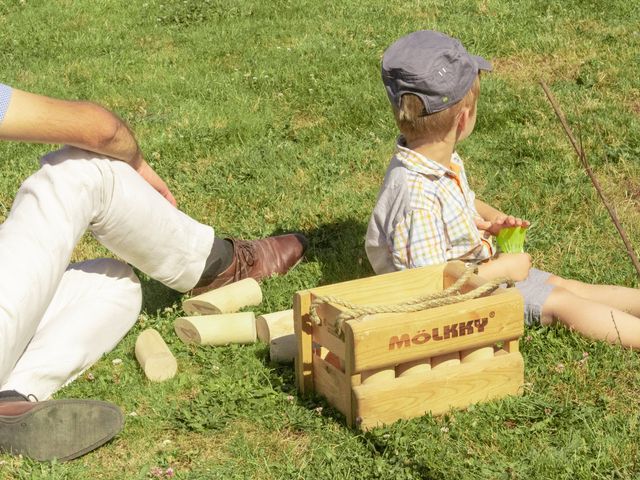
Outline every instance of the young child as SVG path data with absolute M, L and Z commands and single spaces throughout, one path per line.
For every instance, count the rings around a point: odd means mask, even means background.
M 590 285 L 531 268 L 528 254 L 496 254 L 489 238 L 503 228 L 515 226 L 527 227 L 529 222 L 506 214 L 477 199 L 468 185 L 463 163 L 455 150 L 456 144 L 471 135 L 475 124 L 480 70 L 490 71 L 492 67 L 485 59 L 469 54 L 458 40 L 435 31 L 418 31 L 401 38 L 386 50 L 382 63 L 382 78 L 401 134 L 370 220 L 366 238 L 366 251 L 374 272 L 381 273 L 459 260 L 477 264 L 481 276 L 491 279 L 506 275 L 514 280 L 525 301 L 525 321 L 528 325 L 558 321 L 590 338 L 640 349 L 640 290 L 607 285 Z

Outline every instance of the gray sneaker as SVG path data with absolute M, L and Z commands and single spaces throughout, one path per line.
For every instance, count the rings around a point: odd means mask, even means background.
M 0 392 L 0 452 L 23 455 L 36 460 L 45 461 L 56 459 L 60 461 L 71 460 L 99 447 L 111 439 L 124 427 L 124 416 L 116 405 L 106 402 L 94 400 L 54 400 L 38 402 L 32 402 L 26 397 L 14 391 Z

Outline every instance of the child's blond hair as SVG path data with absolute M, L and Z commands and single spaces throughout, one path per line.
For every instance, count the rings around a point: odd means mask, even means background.
M 451 130 L 459 113 L 465 108 L 469 108 L 473 114 L 476 107 L 476 103 L 480 90 L 479 74 L 475 79 L 471 87 L 463 99 L 449 108 L 429 115 L 425 115 L 425 107 L 419 97 L 413 94 L 402 94 L 400 109 L 394 109 L 394 115 L 399 129 L 405 139 L 409 143 L 418 140 L 438 141 L 443 139 Z

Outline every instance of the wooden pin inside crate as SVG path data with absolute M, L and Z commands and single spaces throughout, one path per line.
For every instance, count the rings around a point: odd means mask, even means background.
M 452 408 L 464 408 L 474 403 L 520 393 L 523 382 L 524 363 L 518 348 L 518 341 L 523 332 L 523 299 L 515 288 L 499 289 L 491 294 L 459 303 L 406 313 L 379 313 L 366 315 L 338 324 L 339 314 L 348 309 L 337 304 L 323 303 L 316 308 L 321 324 L 315 324 L 310 317 L 311 304 L 316 298 L 330 296 L 355 304 L 397 304 L 448 288 L 465 272 L 463 262 L 451 262 L 445 265 L 417 268 L 298 292 L 294 298 L 294 326 L 298 344 L 298 355 L 296 359 L 296 380 L 301 393 L 317 391 L 346 416 L 348 424 L 366 429 L 400 419 L 420 416 L 426 413 L 441 414 Z M 459 293 L 466 293 L 486 283 L 480 276 L 472 275 Z

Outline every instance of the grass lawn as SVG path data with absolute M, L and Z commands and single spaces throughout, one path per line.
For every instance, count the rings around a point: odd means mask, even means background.
M 372 274 L 362 247 L 366 227 L 397 133 L 379 77 L 379 61 L 386 46 L 405 33 L 422 28 L 437 29 L 460 38 L 470 51 L 492 60 L 495 72 L 483 76 L 476 132 L 459 147 L 477 196 L 507 212 L 532 220 L 527 246 L 537 267 L 585 281 L 637 287 L 637 278 L 612 222 L 579 164 L 537 81 L 545 79 L 583 140 L 594 170 L 634 244 L 640 239 L 640 8 L 630 0 L 451 0 L 439 1 L 177 0 L 0 0 L 0 81 L 27 90 L 65 98 L 92 99 L 115 111 L 132 126 L 150 163 L 168 183 L 184 212 L 215 227 L 218 234 L 255 238 L 286 231 L 302 231 L 311 239 L 307 260 L 287 276 L 263 282 L 264 301 L 255 313 L 290 308 L 294 291 Z M 297 396 L 292 367 L 269 364 L 265 345 L 198 348 L 185 346 L 173 333 L 173 320 L 180 315 L 180 295 L 143 276 L 145 299 L 140 321 L 117 348 L 56 397 L 99 398 L 117 403 L 128 417 L 124 431 L 109 445 L 66 465 L 0 455 L 0 478 L 148 479 L 172 469 L 176 478 L 427 479 L 640 479 L 640 358 L 637 353 L 584 339 L 561 328 L 527 328 L 520 344 L 525 362 L 525 394 L 436 417 L 428 415 L 363 433 L 345 428 L 342 417 L 319 398 Z M 179 360 L 180 373 L 162 385 L 147 383 L 133 355 L 134 338 L 144 327 L 158 328 Z M 37 158 L 51 146 L 0 143 L 0 220 L 4 220 L 21 181 L 38 167 Z M 110 254 L 94 240 L 85 236 L 73 257 L 77 260 Z

